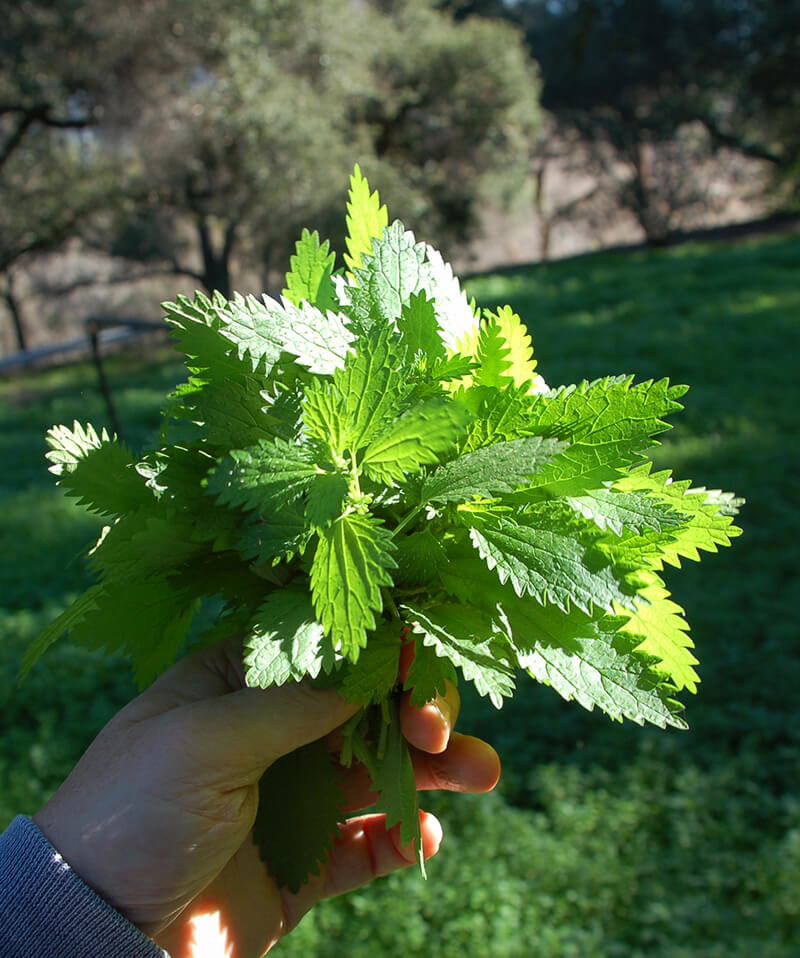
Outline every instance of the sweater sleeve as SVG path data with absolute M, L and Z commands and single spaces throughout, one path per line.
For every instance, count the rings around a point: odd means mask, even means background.
M 0 955 L 7 958 L 99 958 L 170 958 L 156 944 L 95 893 L 70 867 L 29 818 L 18 816 L 0 837 Z

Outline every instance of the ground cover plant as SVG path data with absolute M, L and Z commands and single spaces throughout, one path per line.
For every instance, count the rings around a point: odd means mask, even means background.
M 343 728 L 339 761 L 332 760 L 323 742 L 313 743 L 270 766 L 262 780 L 255 836 L 275 878 L 295 891 L 324 861 L 339 829 L 343 768 L 357 761 L 367 767 L 388 828 L 399 824 L 402 843 L 414 843 L 424 873 L 415 773 L 399 720 L 400 695 L 421 706 L 462 678 L 500 709 L 522 672 L 590 710 L 598 706 L 614 719 L 685 728 L 676 692 L 696 690 L 698 679 L 687 623 L 661 578 L 664 569 L 731 543 L 739 500 L 654 469 L 647 456 L 688 387 L 626 374 L 548 388 L 537 367 L 528 330 L 510 307 L 478 311 L 438 252 L 393 221 L 356 166 L 348 193 L 345 265 L 339 270 L 328 243 L 304 230 L 281 299 L 197 294 L 165 304 L 166 317 L 190 377 L 167 397 L 159 445 L 138 458 L 114 437 L 78 422 L 48 430 L 49 461 L 65 493 L 108 521 L 88 555 L 96 582 L 39 635 L 26 658 L 26 669 L 60 637 L 131 657 L 139 683 L 147 684 L 183 652 L 202 603 L 212 603 L 216 619 L 196 640 L 203 644 L 241 635 L 247 686 L 265 688 L 306 678 L 335 687 L 361 710 Z M 261 825 L 280 820 L 279 832 Z
M 678 366 L 678 378 L 694 383 L 679 425 L 657 453 L 659 469 L 669 463 L 714 485 L 731 485 L 750 499 L 742 548 L 717 558 L 699 577 L 690 565 L 673 582 L 677 600 L 692 610 L 693 632 L 702 651 L 702 694 L 692 704 L 689 732 L 669 733 L 622 727 L 559 702 L 551 691 L 528 684 L 498 714 L 465 695 L 466 730 L 489 735 L 505 760 L 502 790 L 492 798 L 444 797 L 435 808 L 445 820 L 447 839 L 428 884 L 401 876 L 316 910 L 280 948 L 287 954 L 365 954 L 520 955 L 794 955 L 799 947 L 797 899 L 800 869 L 797 771 L 800 761 L 793 692 L 800 679 L 792 605 L 798 570 L 797 393 L 790 343 L 796 339 L 800 305 L 794 274 L 800 253 L 797 239 L 777 239 L 717 247 L 690 246 L 656 253 L 600 256 L 478 280 L 469 287 L 488 307 L 507 300 L 532 320 L 541 364 L 554 382 L 634 368 L 657 379 Z M 103 420 L 90 369 L 40 377 L 3 388 L 1 443 L 5 462 L 2 532 L 6 556 L 20 557 L 3 565 L 3 733 L 0 757 L 0 811 L 6 820 L 18 810 L 33 812 L 103 721 L 133 690 L 122 662 L 62 644 L 49 653 L 59 661 L 33 668 L 27 689 L 14 686 L 18 660 L 33 635 L 89 583 L 79 550 L 101 525 L 61 498 L 42 473 L 43 432 L 53 421 Z M 111 369 L 113 383 L 125 382 L 119 405 L 134 449 L 153 445 L 162 391 L 182 376 L 174 364 L 147 370 Z

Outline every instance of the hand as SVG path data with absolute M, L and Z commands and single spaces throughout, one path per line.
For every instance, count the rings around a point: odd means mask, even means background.
M 257 810 L 258 782 L 266 768 L 283 755 L 324 736 L 335 749 L 336 729 L 358 710 L 331 690 L 314 690 L 303 683 L 265 690 L 245 689 L 239 642 L 229 642 L 182 659 L 107 724 L 60 788 L 34 820 L 44 834 L 88 885 L 177 958 L 190 955 L 195 917 L 217 911 L 237 957 L 258 958 L 287 933 L 315 903 L 414 863 L 413 850 L 400 847 L 398 828 L 386 831 L 382 815 L 348 818 L 323 873 L 294 894 L 277 886 L 265 867 L 250 834 Z M 407 695 L 401 707 L 401 723 L 412 750 L 418 788 L 488 792 L 499 778 L 499 761 L 493 749 L 481 740 L 451 732 L 459 709 L 458 693 L 451 687 L 446 696 L 417 710 L 410 706 Z M 347 813 L 370 806 L 374 800 L 366 770 L 357 764 L 346 771 Z M 438 850 L 442 831 L 435 817 L 421 813 L 423 853 L 428 858 Z

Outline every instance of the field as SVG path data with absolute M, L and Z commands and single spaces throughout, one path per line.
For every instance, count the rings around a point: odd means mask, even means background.
M 800 644 L 794 606 L 800 591 L 800 451 L 798 363 L 800 332 L 800 237 L 776 237 L 714 245 L 689 244 L 657 252 L 610 253 L 474 278 L 468 288 L 484 306 L 510 302 L 530 325 L 541 371 L 551 385 L 625 372 L 691 384 L 684 410 L 655 453 L 656 463 L 699 485 L 734 490 L 749 501 L 740 518 L 745 534 L 723 553 L 686 566 L 668 580 L 692 625 L 703 680 L 697 697 L 685 696 L 690 732 L 670 732 L 617 725 L 529 682 L 500 714 L 465 693 L 462 727 L 491 739 L 505 763 L 502 783 L 491 797 L 433 796 L 425 803 L 443 819 L 446 841 L 425 882 L 413 873 L 395 877 L 318 909 L 275 951 L 285 956 L 439 956 L 443 958 L 654 958 L 789 958 L 800 953 Z M 123 663 L 64 645 L 52 650 L 20 688 L 15 681 L 20 655 L 38 629 L 88 583 L 80 554 L 100 526 L 55 491 L 43 460 L 45 431 L 51 424 L 79 419 L 101 425 L 105 415 L 90 366 L 28 376 L 0 387 L 2 485 L 0 599 L 0 828 L 17 812 L 33 813 L 60 781 L 102 724 L 135 690 Z M 128 442 L 138 448 L 153 441 L 163 392 L 182 377 L 182 368 L 167 355 L 158 360 L 116 359 L 108 367 Z

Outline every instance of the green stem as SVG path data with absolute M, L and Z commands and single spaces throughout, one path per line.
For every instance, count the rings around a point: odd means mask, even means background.
M 403 520 L 399 524 L 393 532 L 393 536 L 397 536 L 402 530 L 406 528 L 413 519 L 421 512 L 424 507 L 425 503 L 421 503 L 409 512 Z

